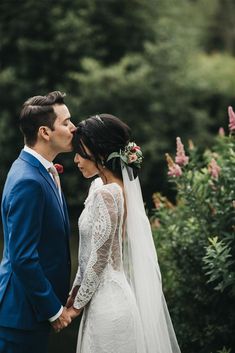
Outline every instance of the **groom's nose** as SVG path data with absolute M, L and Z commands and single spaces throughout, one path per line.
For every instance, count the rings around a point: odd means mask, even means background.
M 77 129 L 76 126 L 70 121 L 70 130 L 73 134 Z
M 74 158 L 74 162 L 77 163 L 79 162 L 79 157 L 78 153 L 76 153 Z

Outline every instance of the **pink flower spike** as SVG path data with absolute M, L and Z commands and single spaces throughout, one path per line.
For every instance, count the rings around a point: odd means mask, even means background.
M 234 131 L 235 129 L 235 114 L 232 107 L 230 106 L 228 107 L 229 123 L 229 128 L 230 132 Z
M 184 145 L 182 143 L 180 137 L 177 137 L 176 141 L 177 147 L 177 149 L 175 161 L 178 165 L 183 166 L 187 165 L 189 160 L 189 157 L 185 155 Z
M 219 176 L 221 169 L 214 158 L 213 157 L 210 163 L 209 162 L 208 168 L 209 174 L 210 174 L 212 178 L 217 180 Z
M 188 146 L 189 150 L 192 150 L 190 151 L 194 150 L 195 146 L 194 148 L 194 144 L 192 140 L 190 139 L 188 142 Z
M 220 137 L 224 137 L 225 136 L 225 132 L 223 127 L 220 127 L 218 133 Z
M 180 166 L 177 164 L 172 164 L 174 165 L 170 166 L 169 165 L 168 176 L 177 177 L 181 176 L 182 175 L 182 171 Z

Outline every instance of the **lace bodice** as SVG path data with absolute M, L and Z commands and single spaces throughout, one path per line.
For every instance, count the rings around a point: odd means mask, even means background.
M 74 307 L 79 309 L 83 307 L 89 302 L 100 283 L 103 279 L 106 272 L 110 270 L 122 271 L 122 227 L 124 211 L 122 189 L 118 184 L 114 183 L 103 185 L 100 179 L 96 179 L 91 186 L 87 200 L 85 202 L 85 207 L 79 219 L 79 234 L 80 238 L 79 255 L 79 266 L 73 286 L 80 285 L 74 303 Z
M 98 178 L 92 185 L 82 213 L 79 220 L 80 245 L 79 254 L 79 268 L 73 285 L 80 285 L 73 305 L 78 309 L 84 307 L 82 318 L 80 325 L 76 353 L 153 353 L 157 352 L 166 353 L 180 353 L 169 316 L 162 291 L 160 274 L 150 226 L 145 211 L 138 179 L 130 180 L 128 172 L 124 167 L 123 172 L 123 180 L 125 189 L 126 213 L 125 227 L 123 227 L 124 209 L 124 201 L 122 189 L 117 183 L 103 185 Z M 131 260 L 125 263 L 125 273 L 122 262 L 122 238 L 126 239 L 124 259 Z M 122 229 L 127 235 L 122 237 Z

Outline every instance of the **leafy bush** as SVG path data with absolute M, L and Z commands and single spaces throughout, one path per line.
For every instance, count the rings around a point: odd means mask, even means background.
M 235 325 L 235 196 L 235 114 L 230 106 L 229 111 L 230 119 L 229 136 L 225 136 L 222 127 L 211 150 L 202 151 L 190 141 L 186 156 L 181 140 L 177 137 L 177 152 L 175 161 L 167 154 L 169 180 L 177 193 L 175 206 L 165 197 L 156 192 L 153 196 L 155 207 L 152 219 L 154 237 L 159 256 L 159 260 L 163 276 L 163 285 L 182 352 L 203 353 L 235 351 L 234 329 Z

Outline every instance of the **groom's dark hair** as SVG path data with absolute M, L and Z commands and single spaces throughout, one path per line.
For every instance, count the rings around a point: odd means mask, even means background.
M 48 126 L 52 130 L 54 130 L 54 123 L 57 117 L 54 112 L 53 105 L 56 104 L 64 104 L 64 100 L 65 94 L 59 91 L 51 92 L 44 96 L 36 96 L 32 97 L 25 101 L 22 107 L 20 115 L 20 129 L 23 134 L 25 139 L 25 143 L 29 146 L 34 146 L 37 140 L 37 134 L 40 126 Z

